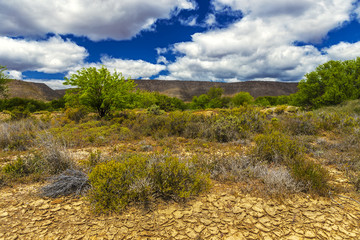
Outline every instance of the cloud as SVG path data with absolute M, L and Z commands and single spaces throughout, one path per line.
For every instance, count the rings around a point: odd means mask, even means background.
M 141 60 L 129 60 L 119 59 L 107 57 L 103 57 L 100 62 L 96 63 L 88 63 L 76 66 L 69 72 L 69 75 L 84 67 L 86 68 L 91 67 L 95 67 L 99 68 L 103 65 L 109 69 L 109 71 L 114 72 L 114 70 L 123 74 L 123 76 L 127 78 L 130 77 L 133 79 L 142 78 L 149 78 L 153 76 L 166 69 L 166 66 L 159 64 L 154 64 Z
M 64 72 L 74 65 L 80 64 L 88 55 L 86 49 L 68 40 L 64 40 L 58 36 L 52 37 L 47 40 L 37 41 L 32 41 L 21 39 L 14 39 L 7 37 L 0 37 L 0 60 L 1 64 L 6 66 L 10 70 L 15 70 L 19 72 L 28 71 L 37 71 L 47 73 L 53 73 Z
M 228 6 L 236 10 L 240 10 L 251 19 L 256 19 L 260 18 L 272 25 L 280 26 L 287 32 L 299 41 L 308 42 L 319 42 L 330 30 L 340 26 L 346 21 L 350 20 L 350 14 L 353 9 L 352 0 L 321 0 L 315 1 L 307 0 L 299 1 L 277 0 L 272 1 L 262 0 L 253 1 L 249 0 L 214 0 L 213 3 L 218 10 L 222 6 Z
M 360 22 L 360 3 L 358 3 L 355 10 L 354 11 L 354 12 L 357 16 L 358 21 Z
M 165 59 L 167 58 L 163 56 L 159 56 L 157 60 L 158 65 L 159 64 L 161 63 L 168 64 L 169 63 L 167 59 Z
M 85 36 L 96 41 L 109 38 L 117 40 L 130 39 L 144 29 L 149 29 L 154 22 L 160 18 L 169 18 L 172 14 L 176 14 L 183 9 L 195 9 L 196 5 L 195 1 L 183 0 L 162 0 L 158 1 L 138 0 L 65 0 L 54 0 L 45 2 L 42 0 L 13 0 L 9 1 L 0 1 L 0 19 L 2 19 L 0 26 L 0 34 L 10 36 L 40 36 L 48 33 L 63 34 L 73 34 L 77 36 Z
M 182 25 L 189 26 L 196 26 L 197 24 L 197 16 L 190 16 L 189 18 L 185 19 L 179 19 L 179 20 Z
M 208 14 L 205 19 L 205 21 L 204 19 L 206 25 L 212 27 L 210 26 L 216 25 L 217 21 L 216 23 L 216 16 L 213 14 Z
M 332 47 L 323 49 L 324 53 L 325 51 L 330 58 L 330 59 L 337 60 L 342 60 L 355 59 L 355 58 L 360 56 L 360 40 L 359 42 L 353 43 L 340 42 L 339 44 L 331 46 Z
M 307 0 L 298 2 L 283 0 L 275 0 L 270 3 L 265 0 L 254 1 L 246 0 L 214 0 L 213 4 L 218 11 L 223 11 L 226 7 L 230 7 L 234 10 L 240 10 L 245 14 L 243 18 L 223 29 L 213 29 L 207 32 L 192 34 L 192 41 L 174 44 L 172 49 L 177 55 L 176 61 L 168 65 L 169 77 L 160 76 L 165 79 L 200 80 L 223 81 L 231 82 L 235 81 L 258 80 L 297 81 L 301 79 L 305 73 L 314 70 L 316 66 L 329 60 L 333 57 L 351 58 L 358 53 L 356 44 L 341 45 L 320 51 L 311 44 L 321 41 L 329 31 L 343 24 L 350 19 L 352 8 L 352 1 L 328 0 L 311 1 Z M 304 42 L 304 46 L 296 46 L 294 42 Z M 340 56 L 341 51 L 344 55 Z
M 11 79 L 15 79 L 20 80 L 23 78 L 22 73 L 22 72 L 14 70 L 8 70 L 10 71 L 6 71 L 7 76 Z

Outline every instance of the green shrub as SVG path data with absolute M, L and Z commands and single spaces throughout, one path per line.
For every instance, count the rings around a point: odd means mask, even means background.
M 254 98 L 249 94 L 251 93 L 245 92 L 238 92 L 231 100 L 231 101 L 234 105 L 235 106 L 239 106 L 249 104 L 253 102 L 254 100 Z
M 317 114 L 316 120 L 318 127 L 319 128 L 325 130 L 330 131 L 337 128 L 340 125 L 341 121 L 341 115 L 335 112 L 329 113 L 325 112 L 321 112 Z
M 312 135 L 317 134 L 318 130 L 313 120 L 312 115 L 313 114 L 305 113 L 302 113 L 291 116 L 285 118 L 283 123 L 283 127 L 292 134 L 295 135 Z
M 328 181 L 329 177 L 328 173 L 321 165 L 309 160 L 306 160 L 302 158 L 297 158 L 290 166 L 292 175 L 295 179 L 303 184 L 306 190 L 322 195 L 326 195 L 328 188 Z
M 188 163 L 180 161 L 178 158 L 165 156 L 154 156 L 150 158 L 142 156 L 135 155 L 129 157 L 102 163 L 96 166 L 89 175 L 89 180 L 92 187 L 88 197 L 96 212 L 119 212 L 132 202 L 139 202 L 148 203 L 154 196 L 166 199 L 184 199 L 197 194 L 209 187 L 209 178 L 194 168 Z
M 66 118 L 77 123 L 85 117 L 88 113 L 88 112 L 85 108 L 81 107 L 79 108 L 68 108 L 65 110 L 65 114 Z
M 34 163 L 34 161 L 28 161 L 27 159 L 25 160 L 22 158 L 18 157 L 16 161 L 7 164 L 3 167 L 3 171 L 6 175 L 7 174 L 12 177 L 23 177 L 35 172 Z
M 132 185 L 137 182 L 147 178 L 146 163 L 146 158 L 134 156 L 135 157 L 130 158 L 123 162 L 120 162 L 113 160 L 97 165 L 89 175 L 89 180 L 92 187 L 89 194 L 89 199 L 94 208 L 95 211 L 100 212 L 104 212 L 113 211 L 117 212 L 123 210 L 130 202 L 137 201 L 142 201 L 149 197 L 151 187 L 150 185 L 146 186 L 140 191 L 132 189 Z
M 261 134 L 255 137 L 255 142 L 256 144 L 253 150 L 253 154 L 256 159 L 262 161 L 273 162 L 280 163 L 288 161 L 298 156 L 303 154 L 303 149 L 299 145 L 299 143 L 287 136 L 277 131 L 266 134 Z
M 279 114 L 280 114 L 284 113 L 287 108 L 287 106 L 285 105 L 282 105 L 278 106 L 274 109 L 274 113 Z
M 185 199 L 193 195 L 196 195 L 205 190 L 209 187 L 209 181 L 208 177 L 200 172 L 200 169 L 198 170 L 193 167 L 189 167 L 188 163 L 185 162 L 175 157 L 156 157 L 150 165 L 150 172 L 155 190 L 155 194 L 165 199 Z
M 160 109 L 160 107 L 158 105 L 154 104 L 152 105 L 148 108 L 147 109 L 147 113 L 153 115 L 160 115 L 165 113 L 165 111 Z

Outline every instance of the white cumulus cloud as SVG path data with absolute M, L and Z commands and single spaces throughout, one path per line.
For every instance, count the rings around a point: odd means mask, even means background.
M 168 65 L 169 76 L 160 76 L 165 79 L 227 81 L 264 80 L 296 81 L 301 79 L 305 73 L 314 70 L 316 66 L 329 60 L 333 57 L 348 59 L 358 54 L 358 44 L 341 44 L 320 51 L 311 44 L 320 42 L 329 31 L 340 26 L 349 20 L 353 10 L 352 0 L 324 0 L 312 1 L 308 0 L 300 1 L 276 0 L 270 2 L 265 0 L 254 1 L 250 0 L 212 0 L 216 10 L 221 11 L 229 6 L 234 10 L 239 10 L 244 14 L 243 18 L 223 29 L 214 29 L 207 32 L 192 34 L 192 41 L 174 44 L 172 50 L 178 54 L 176 61 Z M 298 47 L 297 42 L 305 43 Z M 343 55 L 339 56 L 342 51 Z
M 360 57 L 360 40 L 359 42 L 353 43 L 340 42 L 339 44 L 331 46 L 332 47 L 323 49 L 324 53 L 325 51 L 330 58 L 330 59 L 337 60 L 342 60 L 355 59 L 356 57 Z
M 6 66 L 9 70 L 21 72 L 26 71 L 37 71 L 47 73 L 54 73 L 67 71 L 71 67 L 74 65 L 79 64 L 88 56 L 86 49 L 68 40 L 63 40 L 61 37 L 57 36 L 52 37 L 47 40 L 35 41 L 20 39 L 15 39 L 7 37 L 0 37 L 0 60 L 1 64 Z
M 37 0 L 13 0 L 9 1 L 0 1 L 0 34 L 10 36 L 37 36 L 49 33 L 62 34 L 73 34 L 77 36 L 86 36 L 93 40 L 98 40 L 111 38 L 116 40 L 129 39 L 137 34 L 144 29 L 148 29 L 158 18 L 168 18 L 173 14 L 182 9 L 193 9 L 197 6 L 194 1 L 184 0 L 159 0 L 155 1 L 141 0 L 55 0 L 48 1 Z
M 73 73 L 82 68 L 95 67 L 100 68 L 103 64 L 109 71 L 113 72 L 116 70 L 117 72 L 121 72 L 125 78 L 130 77 L 134 79 L 139 78 L 149 78 L 153 76 L 166 69 L 166 66 L 159 64 L 154 64 L 141 60 L 127 60 L 107 57 L 103 57 L 100 62 L 96 63 L 89 63 L 78 65 L 72 69 L 69 73 L 69 75 Z

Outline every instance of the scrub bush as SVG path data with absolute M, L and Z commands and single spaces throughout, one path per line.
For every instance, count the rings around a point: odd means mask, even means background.
M 299 146 L 299 143 L 287 136 L 277 131 L 266 134 L 261 134 L 255 137 L 255 141 L 256 145 L 253 149 L 253 156 L 258 160 L 262 161 L 279 163 L 283 163 L 292 159 L 300 155 L 302 155 L 304 150 Z
M 165 199 L 170 199 L 181 200 L 200 193 L 209 187 L 209 181 L 208 177 L 188 164 L 175 157 L 159 156 L 146 157 L 135 155 L 124 159 L 113 160 L 99 164 L 89 173 L 89 178 L 92 188 L 89 192 L 88 199 L 93 206 L 95 212 L 118 212 L 122 210 L 132 202 L 141 202 L 146 204 L 155 197 L 159 197 Z
M 327 195 L 328 186 L 329 174 L 321 165 L 316 163 L 312 161 L 301 158 L 294 160 L 290 166 L 292 175 L 297 181 L 303 183 L 305 189 L 311 192 L 315 192 L 321 195 Z

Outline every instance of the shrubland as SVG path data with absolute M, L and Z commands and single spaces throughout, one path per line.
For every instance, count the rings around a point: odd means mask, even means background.
M 130 81 L 126 95 L 121 97 L 125 105 L 108 106 L 110 95 L 103 95 L 100 105 L 90 105 L 93 89 L 72 90 L 66 98 L 67 103 L 63 111 L 55 113 L 29 114 L 28 118 L 7 120 L 0 122 L 0 147 L 1 159 L 0 187 L 20 182 L 51 181 L 39 191 L 43 196 L 52 197 L 72 195 L 85 195 L 95 212 L 120 212 L 130 205 L 143 205 L 147 207 L 156 201 L 184 201 L 210 190 L 213 183 L 229 184 L 237 191 L 247 191 L 250 184 L 252 189 L 259 189 L 258 193 L 287 197 L 297 193 L 327 196 L 329 192 L 345 191 L 332 184 L 328 168 L 336 168 L 349 178 L 354 188 L 360 191 L 360 100 L 351 100 L 332 107 L 315 106 L 319 109 L 300 108 L 286 105 L 293 97 L 263 98 L 255 101 L 245 93 L 239 93 L 232 99 L 222 97 L 222 89 L 212 88 L 207 94 L 194 98 L 191 103 L 185 104 L 179 100 L 154 93 L 134 91 Z M 77 159 L 69 152 L 84 148 L 91 149 L 88 158 Z M 93 69 L 88 73 L 97 74 L 106 73 L 110 80 L 114 78 L 123 83 L 122 75 L 112 75 L 106 71 Z M 263 106 L 280 103 L 274 109 Z M 81 71 L 71 78 L 80 78 Z

